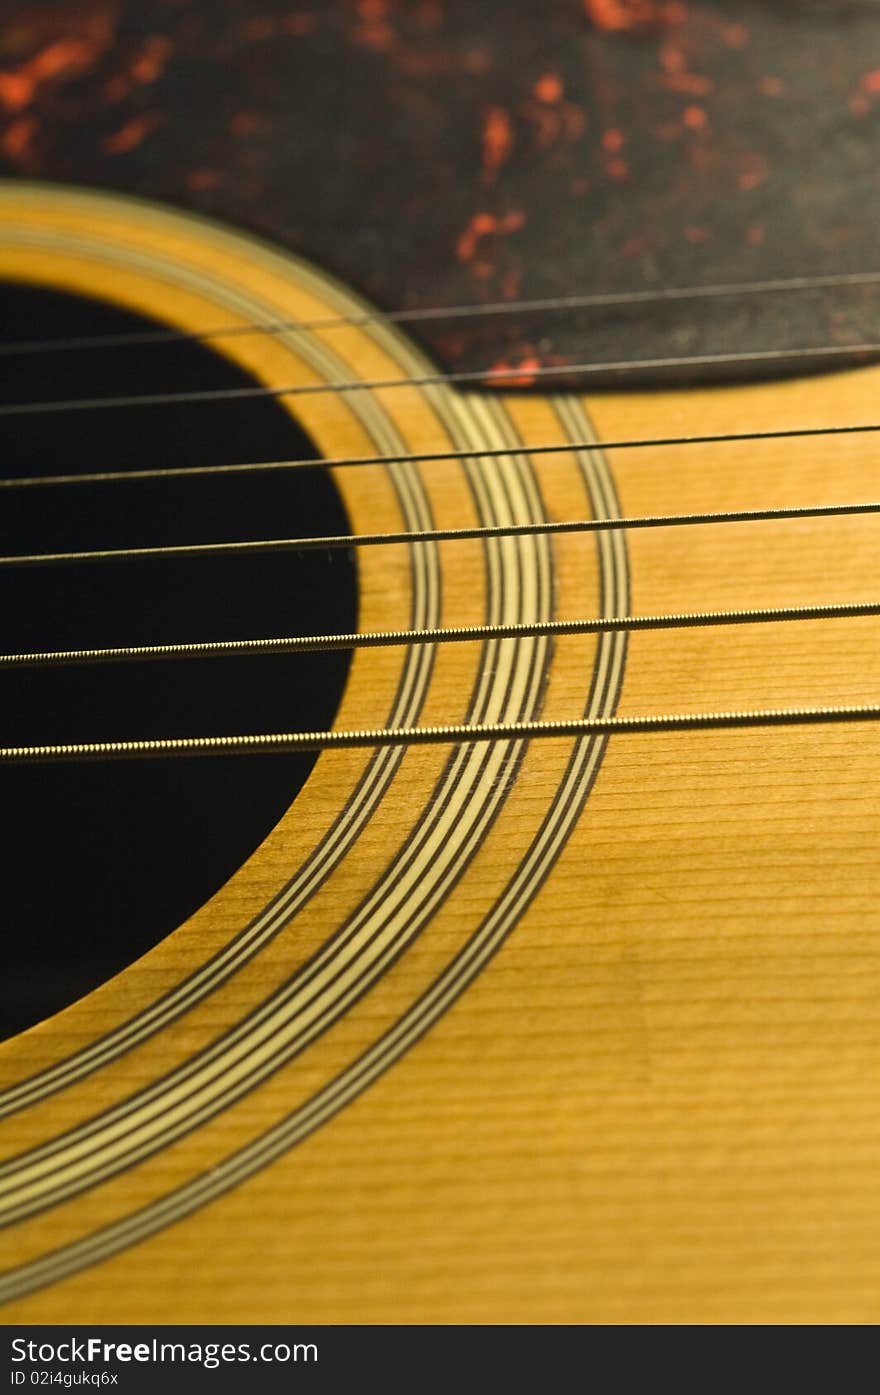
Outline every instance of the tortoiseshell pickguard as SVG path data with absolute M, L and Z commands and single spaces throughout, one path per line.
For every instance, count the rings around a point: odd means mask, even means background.
M 111 188 L 158 198 L 260 232 L 319 262 L 388 310 L 856 271 L 876 268 L 880 219 L 880 9 L 875 0 L 484 0 L 81 0 L 81 4 L 6 1 L 0 33 L 0 148 L 7 173 Z M 419 324 L 410 328 L 444 367 L 469 370 L 515 365 L 525 386 L 532 366 L 876 340 L 880 291 L 837 289 L 601 311 L 561 310 Z

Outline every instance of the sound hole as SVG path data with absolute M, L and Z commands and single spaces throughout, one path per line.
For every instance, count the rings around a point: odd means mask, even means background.
M 6 864 L 3 893 L 5 935 L 0 1034 L 7 1037 L 70 1003 L 142 955 L 215 892 L 269 832 L 304 783 L 314 756 L 172 759 L 8 768 L 3 772 Z M 81 564 L 3 571 L 3 651 L 61 649 L 348 630 L 356 628 L 356 580 L 351 553 L 304 552 L 269 556 Z M 147 663 L 4 673 L 2 745 L 326 728 L 334 718 L 348 672 L 348 654 Z M 3 553 L 52 552 L 349 532 L 345 511 L 328 474 L 319 469 L 255 475 L 211 476 L 6 491 L 2 511 Z M 3 471 L 6 477 L 311 457 L 319 452 L 276 400 L 256 398 L 11 418 L 3 422 Z M 13 402 L 252 386 L 249 376 L 205 343 L 180 343 L 4 358 L 0 399 Z M 86 299 L 4 284 L 0 288 L 0 337 L 6 341 L 156 329 L 155 323 Z

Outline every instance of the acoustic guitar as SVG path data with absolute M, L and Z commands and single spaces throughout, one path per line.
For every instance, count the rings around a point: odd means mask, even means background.
M 264 184 L 275 236 L 247 214 L 222 219 L 205 133 L 227 58 L 230 82 L 306 116 L 316 87 L 302 52 L 326 63 L 340 102 L 352 53 L 373 76 L 402 58 L 396 150 L 430 153 L 428 82 L 454 49 L 475 82 L 487 82 L 470 7 L 370 5 L 223 7 L 210 63 L 186 65 L 208 22 L 204 5 L 118 7 L 35 7 L 9 27 L 0 82 L 13 177 L 0 187 L 6 616 L 3 649 L 8 989 L 0 1061 L 5 1322 L 875 1322 L 880 1301 L 880 962 L 878 958 L 880 697 L 876 365 L 869 332 L 804 336 L 805 302 L 847 328 L 878 279 L 875 230 L 835 267 L 793 264 L 789 276 L 739 276 L 735 296 L 704 238 L 681 242 L 694 276 L 617 287 L 582 279 L 560 298 L 500 284 L 517 221 L 496 202 L 517 132 L 486 104 L 477 188 L 496 221 L 471 227 L 441 296 L 373 302 L 327 269 L 355 224 L 384 276 L 395 268 L 312 145 L 326 187 L 316 217 L 336 252 L 284 232 L 281 157 Z M 622 4 L 554 10 L 555 68 L 545 52 L 521 80 L 545 117 L 548 158 L 582 141 L 616 189 L 632 132 L 595 134 L 605 59 L 666 74 L 682 142 L 711 139 L 712 105 L 687 46 L 688 9 L 731 32 L 733 7 Z M 188 139 L 186 193 L 172 200 L 149 141 L 173 136 L 173 101 Z M 583 348 L 563 336 L 610 312 L 621 346 Z M 867 70 L 839 16 L 807 6 L 812 22 Z M 670 334 L 670 305 L 683 325 L 722 323 L 727 347 Z M 560 53 L 574 35 L 596 62 L 579 90 Z M 101 110 L 78 147 L 74 113 L 93 100 Z M 262 115 L 247 109 L 234 140 L 260 139 Z M 278 89 L 279 71 L 298 74 L 305 104 Z M 534 44 L 549 44 L 537 9 L 527 16 Z M 741 55 L 746 41 L 729 32 L 718 54 Z

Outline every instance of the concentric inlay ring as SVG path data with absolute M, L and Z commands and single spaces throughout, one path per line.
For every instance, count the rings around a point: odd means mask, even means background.
M 40 1214 L 143 1163 L 243 1100 L 346 1016 L 423 935 L 487 838 L 517 779 L 523 742 L 455 747 L 415 789 L 419 801 L 399 842 L 373 869 L 355 902 L 311 953 L 263 994 L 254 994 L 216 1030 L 145 1086 L 125 1088 L 125 1057 L 218 997 L 224 1003 L 280 935 L 296 936 L 300 914 L 358 847 L 410 757 L 389 748 L 351 761 L 348 791 L 300 864 L 289 868 L 265 905 L 157 997 L 141 993 L 137 1008 L 36 1073 L 22 1074 L 0 1096 L 4 1113 L 23 1116 L 108 1070 L 114 1083 L 107 1106 L 20 1147 L 0 1171 L 0 1216 L 6 1224 L 23 1221 L 21 1261 L 5 1278 L 4 1297 L 27 1292 L 117 1251 L 192 1211 L 270 1162 L 336 1113 L 407 1051 L 482 970 L 536 893 L 582 809 L 604 749 L 602 739 L 575 742 L 559 779 L 533 809 L 531 832 L 505 879 L 443 966 L 373 1039 L 328 1070 L 322 1084 L 203 1171 L 97 1226 L 89 1225 L 47 1254 L 36 1228 Z M 319 273 L 254 241 L 152 206 L 95 195 L 18 187 L 0 194 L 0 249 L 7 274 L 108 294 L 186 329 L 209 325 L 363 315 L 363 304 Z M 451 465 L 480 525 L 527 524 L 545 519 L 541 487 L 502 399 L 462 395 L 436 385 L 396 394 L 361 391 L 327 405 L 305 396 L 295 403 L 308 431 L 328 455 L 340 455 L 357 439 L 375 453 L 406 454 L 414 437 L 436 448 L 512 448 L 510 458 Z M 389 325 L 373 320 L 362 326 L 229 339 L 223 347 L 268 384 L 381 377 L 425 375 L 428 368 L 416 350 Z M 486 643 L 467 697 L 466 718 L 478 722 L 529 720 L 539 716 L 552 663 L 552 645 L 542 637 Z M 483 618 L 489 623 L 529 623 L 554 617 L 553 547 L 545 537 L 490 540 L 483 546 Z M 409 530 L 430 528 L 434 514 L 432 471 L 401 461 L 340 481 L 357 532 L 364 524 L 377 486 Z M 385 679 L 384 724 L 414 724 L 431 699 L 436 653 L 415 645 Z M 449 578 L 437 544 L 409 546 L 406 621 L 412 628 L 439 624 Z M 618 702 L 626 637 L 611 633 L 597 639 L 584 715 L 610 715 Z M 623 614 L 627 604 L 626 558 L 620 533 L 597 534 L 600 614 Z M 585 504 L 596 517 L 616 516 L 615 492 L 600 451 L 579 452 Z M 559 398 L 553 409 L 564 439 L 584 441 L 592 433 L 580 403 Z M 364 670 L 356 661 L 344 705 L 347 725 L 356 725 Z M 329 754 L 320 758 L 303 794 L 320 788 Z M 288 816 L 295 831 L 300 801 Z M 73 1023 L 84 1005 L 67 1010 Z

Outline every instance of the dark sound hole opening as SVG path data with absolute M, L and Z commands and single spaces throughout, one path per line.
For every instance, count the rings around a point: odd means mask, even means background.
M 267 835 L 306 780 L 315 756 L 173 759 L 4 769 L 3 973 L 0 994 L 0 1036 L 10 1036 L 79 998 L 150 949 L 218 889 Z M 226 559 L 160 560 L 3 571 L 2 650 L 58 649 L 354 630 L 357 622 L 356 573 L 351 552 Z M 2 674 L 2 745 L 325 728 L 332 724 L 346 680 L 350 654 L 147 663 Z M 340 499 L 327 472 L 319 470 L 17 490 L 4 495 L 1 524 L 3 553 L 52 552 L 351 531 Z M 305 458 L 319 453 L 276 400 L 256 398 L 6 419 L 3 424 L 2 470 L 8 476 Z M 254 380 L 205 343 L 177 342 L 134 348 L 61 352 L 3 359 L 0 401 L 15 402 L 250 386 Z M 153 322 L 79 297 L 0 283 L 0 340 L 103 334 L 158 327 Z

